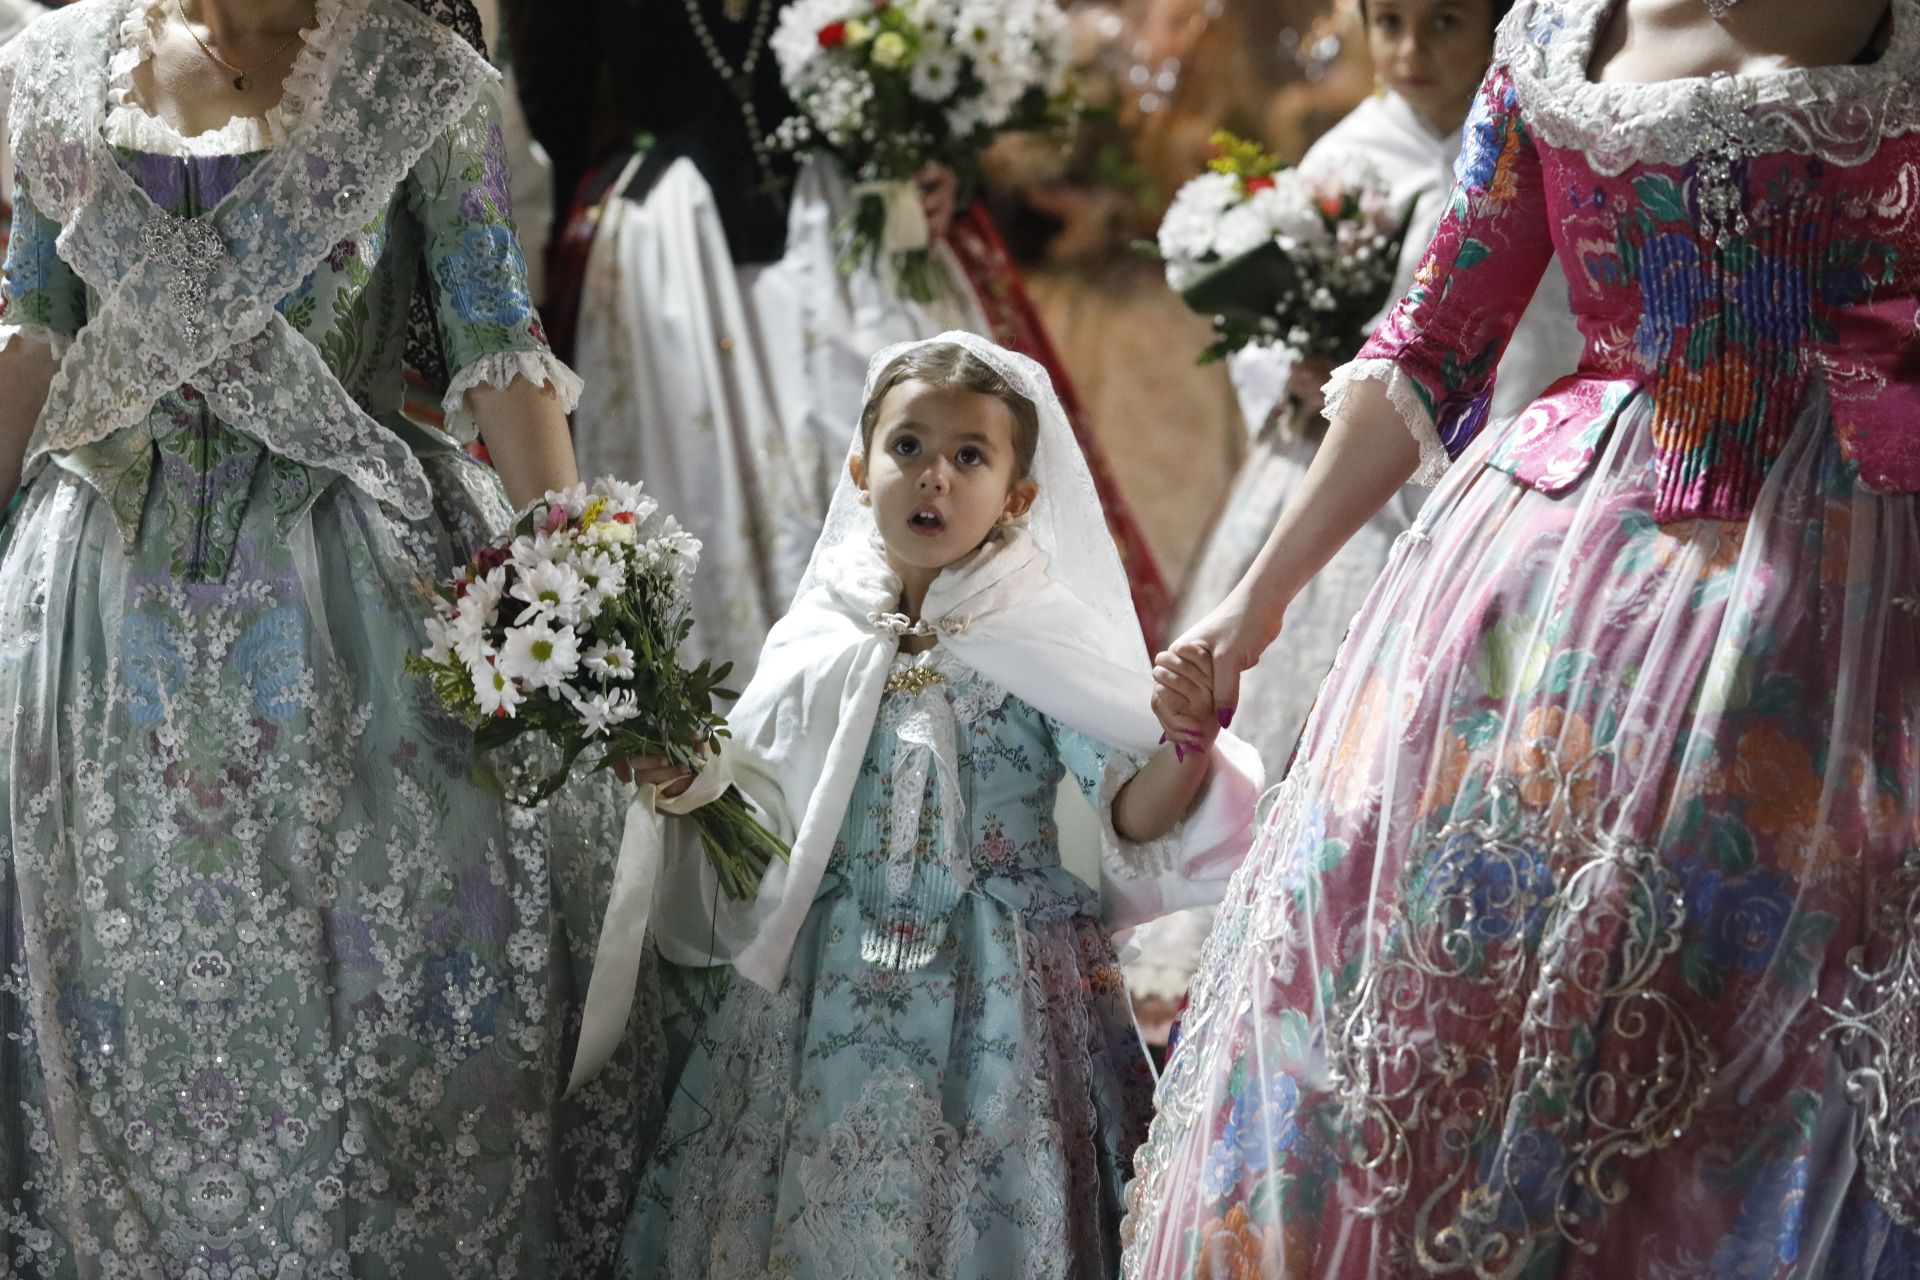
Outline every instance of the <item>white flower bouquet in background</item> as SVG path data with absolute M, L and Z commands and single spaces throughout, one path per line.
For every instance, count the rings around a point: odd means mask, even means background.
M 423 653 L 409 656 L 409 669 L 428 678 L 442 703 L 474 730 L 483 775 L 499 782 L 489 762 L 497 751 L 527 734 L 543 734 L 558 754 L 558 765 L 510 792 L 517 803 L 534 805 L 552 795 L 585 760 L 600 769 L 631 757 L 660 757 L 697 770 L 727 731 L 714 703 L 737 696 L 721 686 L 730 668 L 682 665 L 678 651 L 692 628 L 690 588 L 701 546 L 636 485 L 605 479 L 551 493 L 534 504 L 505 538 L 483 549 L 446 584 L 427 624 L 429 643 Z M 771 858 L 787 856 L 787 846 L 757 823 L 740 793 L 732 788 L 692 813 L 707 856 L 730 897 L 752 897 Z
M 1169 283 L 1195 311 L 1213 319 L 1217 339 L 1202 360 L 1218 360 L 1254 343 L 1277 347 L 1295 359 L 1314 355 L 1344 362 L 1362 345 L 1374 320 L 1389 302 L 1411 209 L 1393 209 L 1385 180 L 1368 165 L 1347 163 L 1336 169 L 1285 169 L 1258 145 L 1223 132 L 1214 136 L 1216 155 L 1208 172 L 1183 185 L 1162 221 L 1157 246 Z
M 824 149 L 840 158 L 855 177 L 859 204 L 843 234 L 842 270 L 888 255 L 903 293 L 922 302 L 932 298 L 929 232 L 912 177 L 928 163 L 946 163 L 967 186 L 978 176 L 981 155 L 1000 132 L 1056 127 L 1072 120 L 1076 108 L 1069 85 L 1070 35 L 1067 18 L 1057 0 L 797 0 L 783 8 L 772 42 L 785 87 L 801 113 L 781 126 L 781 143 L 798 152 Z

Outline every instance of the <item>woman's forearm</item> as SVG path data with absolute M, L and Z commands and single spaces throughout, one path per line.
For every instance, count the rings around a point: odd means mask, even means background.
M 0 512 L 10 502 L 20 482 L 25 453 L 45 402 L 58 365 L 48 344 L 17 335 L 0 348 Z
M 1375 515 L 1411 477 L 1419 463 L 1420 448 L 1389 399 L 1384 383 L 1369 379 L 1352 384 L 1299 489 L 1288 504 L 1236 592 L 1244 595 L 1250 614 L 1273 619 L 1275 633 L 1287 604 L 1345 543 Z
M 506 389 L 479 386 L 466 393 L 484 444 L 516 510 L 524 507 L 550 490 L 566 488 L 580 479 L 566 417 L 561 401 L 551 388 L 518 377 Z

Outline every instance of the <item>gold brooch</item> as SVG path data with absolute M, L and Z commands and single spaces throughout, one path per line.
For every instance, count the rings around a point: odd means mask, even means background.
M 946 677 L 938 671 L 925 666 L 912 666 L 891 674 L 884 687 L 885 694 L 905 692 L 917 696 L 933 686 L 946 683 Z

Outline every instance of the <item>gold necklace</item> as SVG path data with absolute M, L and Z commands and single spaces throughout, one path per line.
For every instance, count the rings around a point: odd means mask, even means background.
M 175 7 L 183 27 L 206 57 L 225 70 L 234 74 L 233 85 L 236 90 L 243 92 L 248 89 L 251 76 L 274 62 L 302 37 L 303 31 L 297 31 L 273 51 L 269 56 L 250 68 L 240 68 L 227 61 L 202 38 L 187 17 L 184 7 L 184 0 L 175 0 Z

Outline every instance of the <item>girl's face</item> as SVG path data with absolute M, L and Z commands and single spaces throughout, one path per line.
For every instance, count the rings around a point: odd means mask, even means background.
M 1015 419 L 1010 408 L 995 396 L 908 380 L 893 387 L 884 398 L 865 457 L 852 462 L 853 481 L 868 496 L 883 540 L 898 572 L 934 574 L 979 548 L 1002 519 L 1024 515 L 1038 492 L 1033 480 L 1016 478 Z
M 1464 124 L 1475 92 L 1492 59 L 1494 34 L 1492 0 L 1367 0 L 1367 26 L 1370 55 L 1377 75 L 1438 130 L 1450 132 Z

